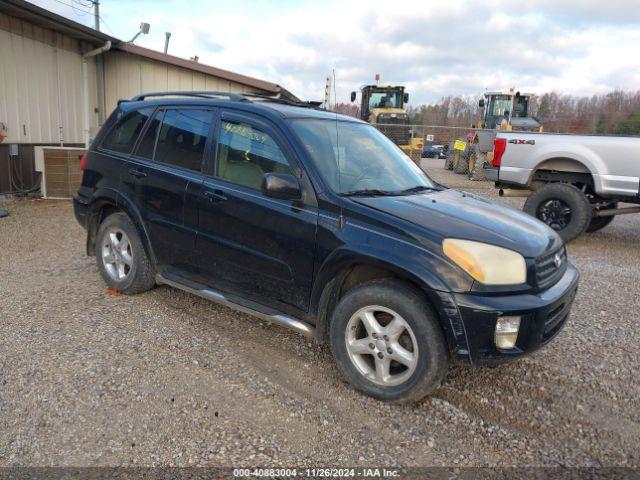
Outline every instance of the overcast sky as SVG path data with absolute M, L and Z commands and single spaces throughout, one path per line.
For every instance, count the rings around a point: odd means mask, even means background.
M 200 62 L 278 83 L 304 99 L 323 99 L 325 78 L 336 69 L 338 101 L 348 101 L 349 92 L 373 81 L 377 72 L 384 82 L 405 84 L 411 95 L 411 105 L 433 102 L 446 95 L 479 94 L 486 89 L 501 90 L 513 86 L 522 91 L 586 94 L 601 93 L 616 89 L 640 90 L 640 0 L 495 0 L 475 1 L 453 0 L 404 1 L 320 0 L 227 1 L 203 0 L 101 0 L 102 30 L 118 38 L 129 41 L 143 20 L 151 24 L 150 33 L 137 39 L 135 44 L 162 51 L 166 31 L 172 32 L 169 53 L 182 57 L 199 56 Z M 85 24 L 94 25 L 89 0 L 32 0 L 37 4 Z

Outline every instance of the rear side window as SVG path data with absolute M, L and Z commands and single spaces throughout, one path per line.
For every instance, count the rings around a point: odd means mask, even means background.
M 135 155 L 138 157 L 151 160 L 153 159 L 157 135 L 158 133 L 164 112 L 162 110 L 158 110 L 154 116 L 150 121 L 149 125 L 139 143 Z
M 133 147 L 146 122 L 153 111 L 152 107 L 137 110 L 124 115 L 107 135 L 102 143 L 101 147 L 105 149 L 127 154 L 131 153 Z
M 154 159 L 157 162 L 168 164 L 195 171 L 200 171 L 206 143 L 213 120 L 213 112 L 209 110 L 189 109 L 167 109 L 159 132 Z

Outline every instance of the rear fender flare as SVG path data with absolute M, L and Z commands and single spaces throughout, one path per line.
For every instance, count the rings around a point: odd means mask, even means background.
M 583 146 L 576 144 L 571 145 L 542 147 L 538 152 L 532 151 L 531 155 L 536 155 L 535 161 L 530 161 L 525 158 L 522 164 L 535 164 L 535 166 L 531 171 L 529 182 L 530 183 L 534 173 L 542 167 L 544 170 L 544 164 L 555 161 L 574 162 L 583 168 L 576 173 L 590 173 L 593 179 L 595 191 L 602 192 L 602 182 L 600 176 L 593 172 L 608 172 L 607 166 L 603 164 L 602 159 L 591 150 Z
M 96 192 L 94 199 L 89 206 L 89 216 L 87 232 L 87 253 L 93 256 L 95 249 L 95 236 L 99 227 L 101 213 L 106 205 L 111 206 L 126 213 L 138 231 L 145 251 L 154 264 L 156 263 L 154 253 L 149 240 L 148 232 L 145 226 L 138 208 L 127 198 L 118 192 L 104 189 L 106 190 Z

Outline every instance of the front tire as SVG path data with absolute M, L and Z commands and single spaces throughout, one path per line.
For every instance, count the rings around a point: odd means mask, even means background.
M 96 261 L 102 277 L 108 286 L 124 294 L 135 294 L 144 292 L 152 288 L 155 284 L 155 269 L 144 248 L 137 230 L 129 218 L 125 213 L 119 212 L 110 215 L 101 223 L 96 236 Z
M 367 282 L 354 288 L 341 299 L 333 313 L 330 328 L 330 341 L 333 355 L 342 374 L 357 390 L 382 401 L 398 403 L 414 402 L 433 392 L 440 384 L 446 372 L 448 359 L 444 338 L 435 313 L 419 292 L 408 285 L 389 279 Z
M 591 221 L 591 206 L 588 199 L 584 193 L 573 185 L 560 183 L 550 183 L 535 191 L 532 195 L 528 197 L 524 205 L 524 211 L 544 222 L 557 232 L 566 243 L 584 234 Z

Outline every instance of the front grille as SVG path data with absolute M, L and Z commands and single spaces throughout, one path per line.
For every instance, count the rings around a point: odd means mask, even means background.
M 566 248 L 564 246 L 559 249 L 550 253 L 537 258 L 535 262 L 536 283 L 539 288 L 545 288 L 555 283 L 562 275 L 566 269 L 567 263 Z M 556 266 L 556 257 L 560 260 L 560 264 Z
M 395 143 L 398 145 L 408 145 L 410 142 L 411 134 L 410 129 L 407 125 L 406 119 L 400 118 L 383 118 L 378 126 L 379 130 Z

